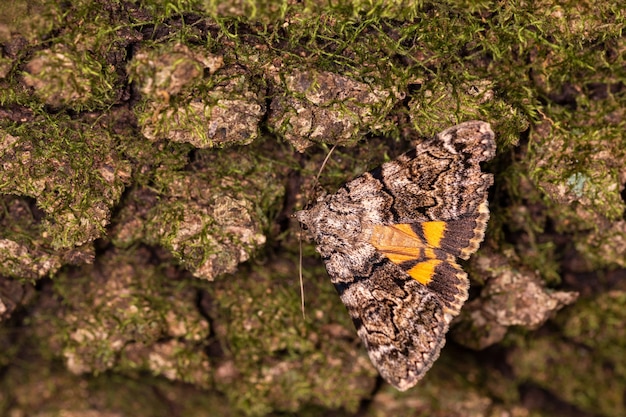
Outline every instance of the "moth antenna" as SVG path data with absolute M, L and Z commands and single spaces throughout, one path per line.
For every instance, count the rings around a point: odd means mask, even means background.
M 319 181 L 321 174 L 331 155 L 336 148 L 338 144 L 334 144 L 326 156 L 320 168 L 316 177 L 313 186 L 313 190 L 316 187 Z
M 305 296 L 304 292 L 302 267 L 303 261 L 302 237 L 303 230 L 301 226 L 299 223 L 299 282 L 300 286 L 301 304 L 301 308 L 303 319 L 306 319 L 305 306 Z
M 302 269 L 303 261 L 302 236 L 303 231 L 300 222 L 299 224 L 299 278 L 301 298 L 301 308 L 302 314 L 304 319 L 306 319 L 305 306 L 305 300 Z M 338 144 L 334 144 L 326 156 L 322 164 L 314 181 L 313 186 L 311 190 L 315 190 L 319 181 L 320 176 L 332 153 L 336 148 Z M 310 205 L 309 204 L 310 198 L 307 198 L 307 202 L 306 206 Z

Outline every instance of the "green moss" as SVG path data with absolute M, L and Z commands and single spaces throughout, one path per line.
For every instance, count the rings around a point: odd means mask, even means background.
M 289 166 L 288 160 L 280 163 L 265 158 L 263 149 L 255 148 L 223 151 L 218 153 L 198 151 L 193 164 L 183 171 L 174 165 L 158 171 L 152 179 L 151 189 L 135 189 L 129 195 L 129 204 L 121 211 L 112 236 L 116 245 L 126 247 L 141 242 L 158 245 L 170 251 L 181 265 L 198 277 L 210 280 L 223 273 L 235 271 L 238 264 L 249 259 L 266 240 L 266 236 L 270 228 L 270 215 L 276 212 L 278 203 L 284 192 L 282 185 Z
M 223 397 L 191 389 L 184 385 L 176 385 L 164 380 L 144 376 L 141 381 L 116 374 L 110 374 L 87 378 L 73 375 L 57 367 L 50 367 L 39 358 L 31 358 L 31 366 L 13 367 L 2 383 L 3 392 L 9 394 L 0 399 L 0 410 L 5 414 L 24 412 L 43 415 L 82 414 L 94 413 L 94 408 L 105 409 L 111 415 L 147 415 L 157 417 L 171 416 L 173 411 L 188 416 L 203 416 L 207 409 L 225 416 L 238 416 L 225 406 Z M 179 401 L 182 396 L 185 400 Z
M 148 370 L 155 374 L 205 387 L 211 384 L 207 358 L 201 350 L 210 330 L 208 324 L 191 302 L 195 296 L 195 287 L 188 281 L 172 281 L 162 272 L 148 264 L 148 251 L 141 250 L 122 253 L 108 252 L 108 256 L 100 258 L 97 264 L 58 276 L 55 281 L 55 292 L 62 297 L 65 308 L 59 317 L 60 337 L 63 341 L 62 351 L 68 367 L 73 373 L 100 373 L 110 370 L 128 374 L 132 374 L 140 370 Z
M 529 343 L 511 356 L 511 364 L 519 378 L 528 382 L 544 388 L 562 400 L 575 406 L 587 412 L 603 416 L 620 416 L 624 414 L 624 406 L 621 393 L 624 389 L 625 378 L 616 375 L 596 358 L 593 351 L 582 347 L 578 347 L 574 344 L 548 338 L 542 338 Z
M 565 258 L 581 259 L 576 271 L 589 273 L 623 265 L 626 246 L 623 193 L 624 171 L 624 15 L 610 2 L 389 2 L 162 1 L 129 2 L 80 0 L 73 2 L 16 2 L 0 19 L 0 111 L 1 274 L 32 281 L 65 268 L 54 287 L 65 307 L 43 296 L 18 314 L 25 322 L 2 322 L 8 335 L 18 334 L 29 322 L 31 343 L 47 349 L 37 367 L 47 369 L 54 360 L 76 371 L 107 373 L 74 398 L 101 398 L 111 394 L 108 376 L 131 375 L 142 382 L 132 389 L 119 380 L 110 386 L 140 394 L 145 389 L 163 390 L 168 407 L 147 407 L 122 414 L 160 415 L 171 408 L 186 416 L 217 408 L 225 414 L 288 412 L 316 416 L 332 408 L 348 415 L 370 395 L 376 374 L 356 342 L 354 330 L 310 244 L 306 269 L 310 319 L 301 321 L 294 265 L 289 214 L 303 204 L 330 143 L 342 144 L 324 168 L 320 184 L 331 193 L 347 180 L 407 150 L 416 135 L 430 135 L 458 121 L 481 119 L 490 122 L 497 134 L 498 158 L 484 168 L 497 175 L 490 201 L 492 216 L 485 245 L 557 287 Z M 624 412 L 615 392 L 622 392 L 620 321 L 621 295 L 601 294 L 574 310 L 563 330 L 547 328 L 549 335 L 527 345 L 521 338 L 509 337 L 502 349 L 526 348 L 510 357 L 516 380 L 481 390 L 491 380 L 481 372 L 484 363 L 441 356 L 452 371 L 425 381 L 422 389 L 397 397 L 384 392 L 369 405 L 378 409 L 398 404 L 413 413 L 416 391 L 424 409 L 466 415 L 506 412 L 533 415 L 513 391 L 525 379 L 583 410 L 609 416 Z M 22 388 L 9 382 L 33 351 L 15 348 L 13 336 L 4 340 L 3 390 L 17 406 L 1 405 L 14 414 L 24 413 L 39 380 L 55 388 L 41 412 L 72 411 L 61 392 L 67 387 L 83 387 L 87 377 L 32 372 Z M 201 307 L 185 273 L 217 280 Z M 206 356 L 208 328 L 199 328 L 198 307 L 211 319 L 214 341 L 225 353 Z M 324 144 L 304 160 L 280 139 L 302 150 L 313 142 Z M 233 406 L 226 411 L 223 399 L 197 390 L 216 386 Z M 118 403 L 93 400 L 104 410 L 129 410 Z M 136 250 L 149 248 L 149 264 L 138 261 Z M 138 370 L 159 375 L 160 379 L 142 377 Z M 183 335 L 170 323 L 185 324 Z M 616 364 L 613 370 L 602 369 L 602 362 Z M 455 368 L 468 379 L 454 380 Z M 597 350 L 593 356 L 579 346 Z
M 614 265 L 624 265 L 623 251 L 626 235 L 620 221 L 626 207 L 620 193 L 623 188 L 621 176 L 626 159 L 625 143 L 622 135 L 623 123 L 610 123 L 610 115 L 618 111 L 616 100 L 610 99 L 593 103 L 592 112 L 577 112 L 572 118 L 555 125 L 545 122 L 532 133 L 529 158 L 530 177 L 543 193 L 548 215 L 560 232 L 576 232 L 575 244 L 581 254 L 589 261 L 600 267 Z
M 626 330 L 623 326 L 625 318 L 626 293 L 619 291 L 611 291 L 591 299 L 587 299 L 579 303 L 573 310 L 571 315 L 567 318 L 563 318 L 563 334 L 575 342 L 582 344 L 593 350 L 595 356 L 603 362 L 614 363 L 610 368 L 622 381 L 626 382 L 626 365 L 618 357 L 626 348 Z
M 296 412 L 304 407 L 317 406 L 333 409 L 343 408 L 355 412 L 361 400 L 372 389 L 376 373 L 363 351 L 355 351 L 353 344 L 355 336 L 351 322 L 327 278 L 325 270 L 320 266 L 304 269 L 304 277 L 307 319 L 302 317 L 297 279 L 296 266 L 282 261 L 278 261 L 252 271 L 245 269 L 238 275 L 220 280 L 209 291 L 215 303 L 211 316 L 221 324 L 216 329 L 217 336 L 227 353 L 216 366 L 224 371 L 217 373 L 216 385 L 224 392 L 234 406 L 249 415 L 264 415 L 271 411 Z M 341 396 L 334 395 L 339 389 L 343 389 Z
M 166 44 L 137 53 L 129 67 L 130 76 L 138 85 L 143 95 L 143 103 L 135 108 L 144 136 L 155 141 L 164 137 L 176 142 L 188 142 L 199 148 L 207 148 L 249 144 L 258 137 L 258 125 L 264 110 L 263 97 L 259 87 L 249 81 L 250 77 L 247 72 L 234 70 L 219 71 L 223 64 L 222 55 L 211 54 L 208 49 L 198 48 L 191 49 L 184 45 L 178 44 Z M 209 76 L 203 76 L 204 71 L 209 72 Z
M 559 215 L 563 220 L 559 220 L 559 226 L 565 222 L 567 226 L 587 229 L 595 227 L 600 216 L 612 220 L 620 219 L 625 207 L 619 193 L 620 189 L 619 171 L 626 159 L 620 127 L 608 126 L 604 123 L 592 123 L 581 114 L 584 125 L 577 123 L 565 126 L 550 128 L 546 131 L 538 129 L 532 138 L 530 161 L 531 177 L 551 199 L 550 203 L 558 207 Z M 576 222 L 572 224 L 573 217 L 577 217 Z
M 93 58 L 91 54 L 61 45 L 56 45 L 53 49 L 43 50 L 34 55 L 27 65 L 24 80 L 26 85 L 33 88 L 38 98 L 45 104 L 55 108 L 68 107 L 79 111 L 84 110 L 90 110 L 112 104 L 117 95 L 114 87 L 118 80 L 113 68 L 107 65 L 107 63 Z
M 567 315 L 560 316 L 559 321 L 563 338 L 548 336 L 539 337 L 522 345 L 510 358 L 510 363 L 519 377 L 547 389 L 564 401 L 575 405 L 585 411 L 603 416 L 619 416 L 625 413 L 622 394 L 626 385 L 626 369 L 621 358 L 626 347 L 623 327 L 626 296 L 622 291 L 612 291 L 590 298 L 582 299 L 575 305 L 568 308 Z
M 347 146 L 353 146 L 363 133 L 372 130 L 384 130 L 389 128 L 385 117 L 397 101 L 396 93 L 385 91 L 377 87 L 356 81 L 352 79 L 328 72 L 304 71 L 296 71 L 292 74 L 276 74 L 284 94 L 274 96 L 271 106 L 271 113 L 268 123 L 271 130 L 282 136 L 301 152 L 313 142 L 321 142 Z
M 35 198 L 38 207 L 45 215 L 41 227 L 41 235 L 30 236 L 31 241 L 43 241 L 56 249 L 65 249 L 86 244 L 102 236 L 112 208 L 120 199 L 125 183 L 130 177 L 130 165 L 116 150 L 116 137 L 106 130 L 95 128 L 84 121 L 74 121 L 65 116 L 40 118 L 34 122 L 7 125 L 2 135 L 3 147 L 0 157 L 3 162 L 0 193 Z M 25 236 L 16 239 L 23 241 Z

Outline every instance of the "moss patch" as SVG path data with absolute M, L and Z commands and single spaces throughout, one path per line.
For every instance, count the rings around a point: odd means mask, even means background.
M 620 283 L 602 276 L 622 276 L 626 248 L 624 107 L 624 15 L 610 2 L 382 2 L 162 1 L 128 2 L 81 0 L 77 1 L 15 2 L 0 19 L 0 270 L 1 414 L 98 413 L 204 415 L 209 408 L 225 415 L 288 413 L 303 415 L 433 411 L 443 415 L 544 415 L 566 403 L 578 415 L 623 416 L 622 336 Z M 491 217 L 484 248 L 466 266 L 474 283 L 472 307 L 489 305 L 490 287 L 499 289 L 496 316 L 520 317 L 516 303 L 524 290 L 498 286 L 497 277 L 528 277 L 547 301 L 572 290 L 582 293 L 581 300 L 536 331 L 537 321 L 516 320 L 488 354 L 463 352 L 461 360 L 445 351 L 421 390 L 400 397 L 377 385 L 375 375 L 311 245 L 304 244 L 308 319 L 301 319 L 297 287 L 297 242 L 291 214 L 319 192 L 336 190 L 342 183 L 411 148 L 410 141 L 469 118 L 489 121 L 496 132 L 499 156 L 484 168 L 496 175 L 490 198 Z M 463 343 L 476 347 L 493 326 L 477 326 L 484 315 L 468 314 L 469 326 Z M 133 397 L 112 394 L 113 389 L 153 399 L 137 411 Z M 316 175 L 330 145 L 340 145 L 325 166 L 317 187 Z M 546 394 L 537 404 L 525 396 L 529 386 Z

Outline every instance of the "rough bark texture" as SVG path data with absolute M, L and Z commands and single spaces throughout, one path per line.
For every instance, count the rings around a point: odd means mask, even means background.
M 625 37 L 624 16 L 612 2 L 433 2 L 165 1 L 133 2 L 81 0 L 36 2 L 19 0 L 0 13 L 0 397 L 0 415 L 207 415 L 297 415 L 576 416 L 626 416 L 626 240 Z M 330 145 L 340 145 L 322 171 L 320 187 L 332 193 L 347 181 L 412 148 L 411 141 L 467 120 L 487 120 L 496 134 L 498 155 L 482 169 L 495 175 L 489 198 L 491 217 L 482 248 L 462 265 L 471 279 L 470 299 L 451 326 L 452 339 L 419 386 L 402 394 L 380 382 L 312 245 L 305 243 L 303 267 L 306 317 L 301 314 L 298 278 L 298 224 L 291 215 L 320 193 L 315 178 Z

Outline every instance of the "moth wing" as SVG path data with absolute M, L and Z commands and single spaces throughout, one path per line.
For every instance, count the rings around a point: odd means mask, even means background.
M 495 156 L 496 147 L 493 132 L 488 123 L 480 121 L 470 121 L 449 128 L 429 139 L 419 142 L 414 149 L 366 174 L 380 182 L 385 193 L 390 196 L 388 215 L 383 221 L 385 224 L 418 222 L 440 220 L 451 220 L 478 213 L 480 205 L 487 204 L 487 189 L 493 184 L 493 175 L 481 172 L 480 163 L 491 159 Z
M 368 279 L 355 279 L 348 285 L 335 284 L 342 300 L 346 306 L 371 360 L 383 378 L 398 389 L 403 391 L 415 385 L 430 368 L 439 355 L 444 343 L 448 326 L 441 303 L 427 288 L 410 277 L 396 265 L 383 258 L 373 269 Z

